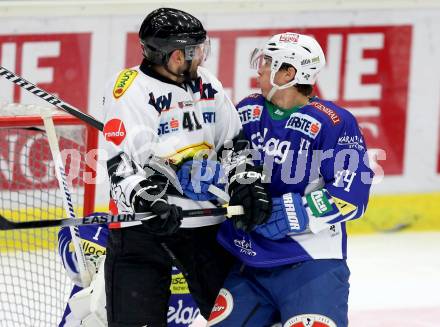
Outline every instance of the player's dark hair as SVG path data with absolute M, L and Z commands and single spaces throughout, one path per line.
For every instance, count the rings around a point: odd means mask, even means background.
M 294 86 L 297 88 L 297 89 L 299 93 L 303 94 L 303 95 L 308 97 L 312 95 L 313 91 L 313 85 L 305 84 L 298 84 Z
M 313 93 L 313 85 L 305 84 L 297 84 L 293 86 L 296 87 L 299 93 L 300 93 L 303 95 L 308 97 L 309 96 Z M 290 68 L 295 68 L 291 65 L 286 63 L 283 63 L 280 68 L 279 70 L 287 70 Z

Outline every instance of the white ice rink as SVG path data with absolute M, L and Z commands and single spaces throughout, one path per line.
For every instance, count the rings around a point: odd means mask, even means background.
M 382 327 L 386 326 L 413 327 L 440 327 L 440 231 L 426 233 L 407 233 L 403 232 L 387 234 L 379 234 L 364 236 L 354 236 L 349 238 L 348 246 L 349 264 L 351 271 L 351 284 L 349 306 L 350 326 L 357 327 Z M 0 326 L 15 327 L 33 327 L 37 324 L 4 324 L 5 313 L 0 311 Z M 33 274 L 34 285 L 39 274 Z M 22 273 L 30 267 L 19 269 Z M 197 327 L 205 325 L 196 323 Z M 65 305 L 58 302 L 61 307 Z M 33 285 L 22 285 L 28 287 Z M 51 318 L 57 321 L 56 317 Z M 1 294 L 5 290 L 0 290 Z
M 420 233 L 401 233 L 379 234 L 364 236 L 354 236 L 349 239 L 348 248 L 349 263 L 351 271 L 351 284 L 349 304 L 350 312 L 350 326 L 359 327 L 381 327 L 385 326 L 414 327 L 440 327 L 440 232 Z
M 351 271 L 349 307 L 349 326 L 354 327 L 440 327 L 440 232 L 420 233 L 398 232 L 400 233 L 378 234 L 363 236 L 353 236 L 349 238 L 348 245 L 349 266 Z M 205 326 L 203 324 L 197 324 L 197 327 Z

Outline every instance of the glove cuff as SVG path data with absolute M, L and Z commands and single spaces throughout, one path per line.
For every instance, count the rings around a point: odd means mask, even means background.
M 266 176 L 263 169 L 263 166 L 256 166 L 250 165 L 246 163 L 243 163 L 232 170 L 228 176 L 229 184 L 230 185 L 234 183 L 243 184 L 252 184 L 258 181 L 264 182 L 266 180 Z
M 286 216 L 289 222 L 291 232 L 298 233 L 304 232 L 308 227 L 308 216 L 306 211 L 302 203 L 302 198 L 300 194 L 296 193 L 287 193 L 282 196 L 284 204 L 284 208 Z

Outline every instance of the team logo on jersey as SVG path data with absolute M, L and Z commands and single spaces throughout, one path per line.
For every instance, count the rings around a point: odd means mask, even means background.
M 290 116 L 284 128 L 294 129 L 293 130 L 299 131 L 312 138 L 315 139 L 317 135 L 321 129 L 321 123 L 313 117 L 305 114 L 295 113 Z
M 293 317 L 286 321 L 286 323 L 282 326 L 285 327 L 337 327 L 337 326 L 333 320 L 325 316 L 317 314 L 301 314 L 303 315 L 298 315 Z
M 138 73 L 136 70 L 134 70 L 126 69 L 120 73 L 115 84 L 113 91 L 113 96 L 117 99 L 121 97 L 126 91 L 132 83 L 136 77 Z
M 112 142 L 117 145 L 120 145 L 125 138 L 126 134 L 126 130 L 124 125 L 122 121 L 118 119 L 110 119 L 105 125 L 103 131 L 106 140 Z
M 337 113 L 333 110 L 327 107 L 321 103 L 317 102 L 314 102 L 310 103 L 311 106 L 326 114 L 332 121 L 333 125 L 336 125 L 340 123 L 340 118 Z
M 232 295 L 226 288 L 222 288 L 219 292 L 209 318 L 207 326 L 212 326 L 222 321 L 229 316 L 233 309 L 234 304 Z

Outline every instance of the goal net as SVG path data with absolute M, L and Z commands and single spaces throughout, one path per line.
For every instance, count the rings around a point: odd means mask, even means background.
M 25 221 L 67 217 L 63 203 L 63 196 L 56 177 L 54 164 L 41 115 L 51 115 L 54 123 L 69 185 L 77 217 L 92 213 L 94 204 L 94 186 L 95 160 L 85 160 L 94 157 L 97 141 L 97 132 L 77 119 L 54 109 L 25 105 L 9 104 L 0 106 L 0 215 L 15 221 Z M 61 318 L 72 284 L 65 272 L 58 254 L 57 243 L 58 228 L 32 229 L 16 231 L 0 231 L 0 327 L 40 327 L 57 326 Z

